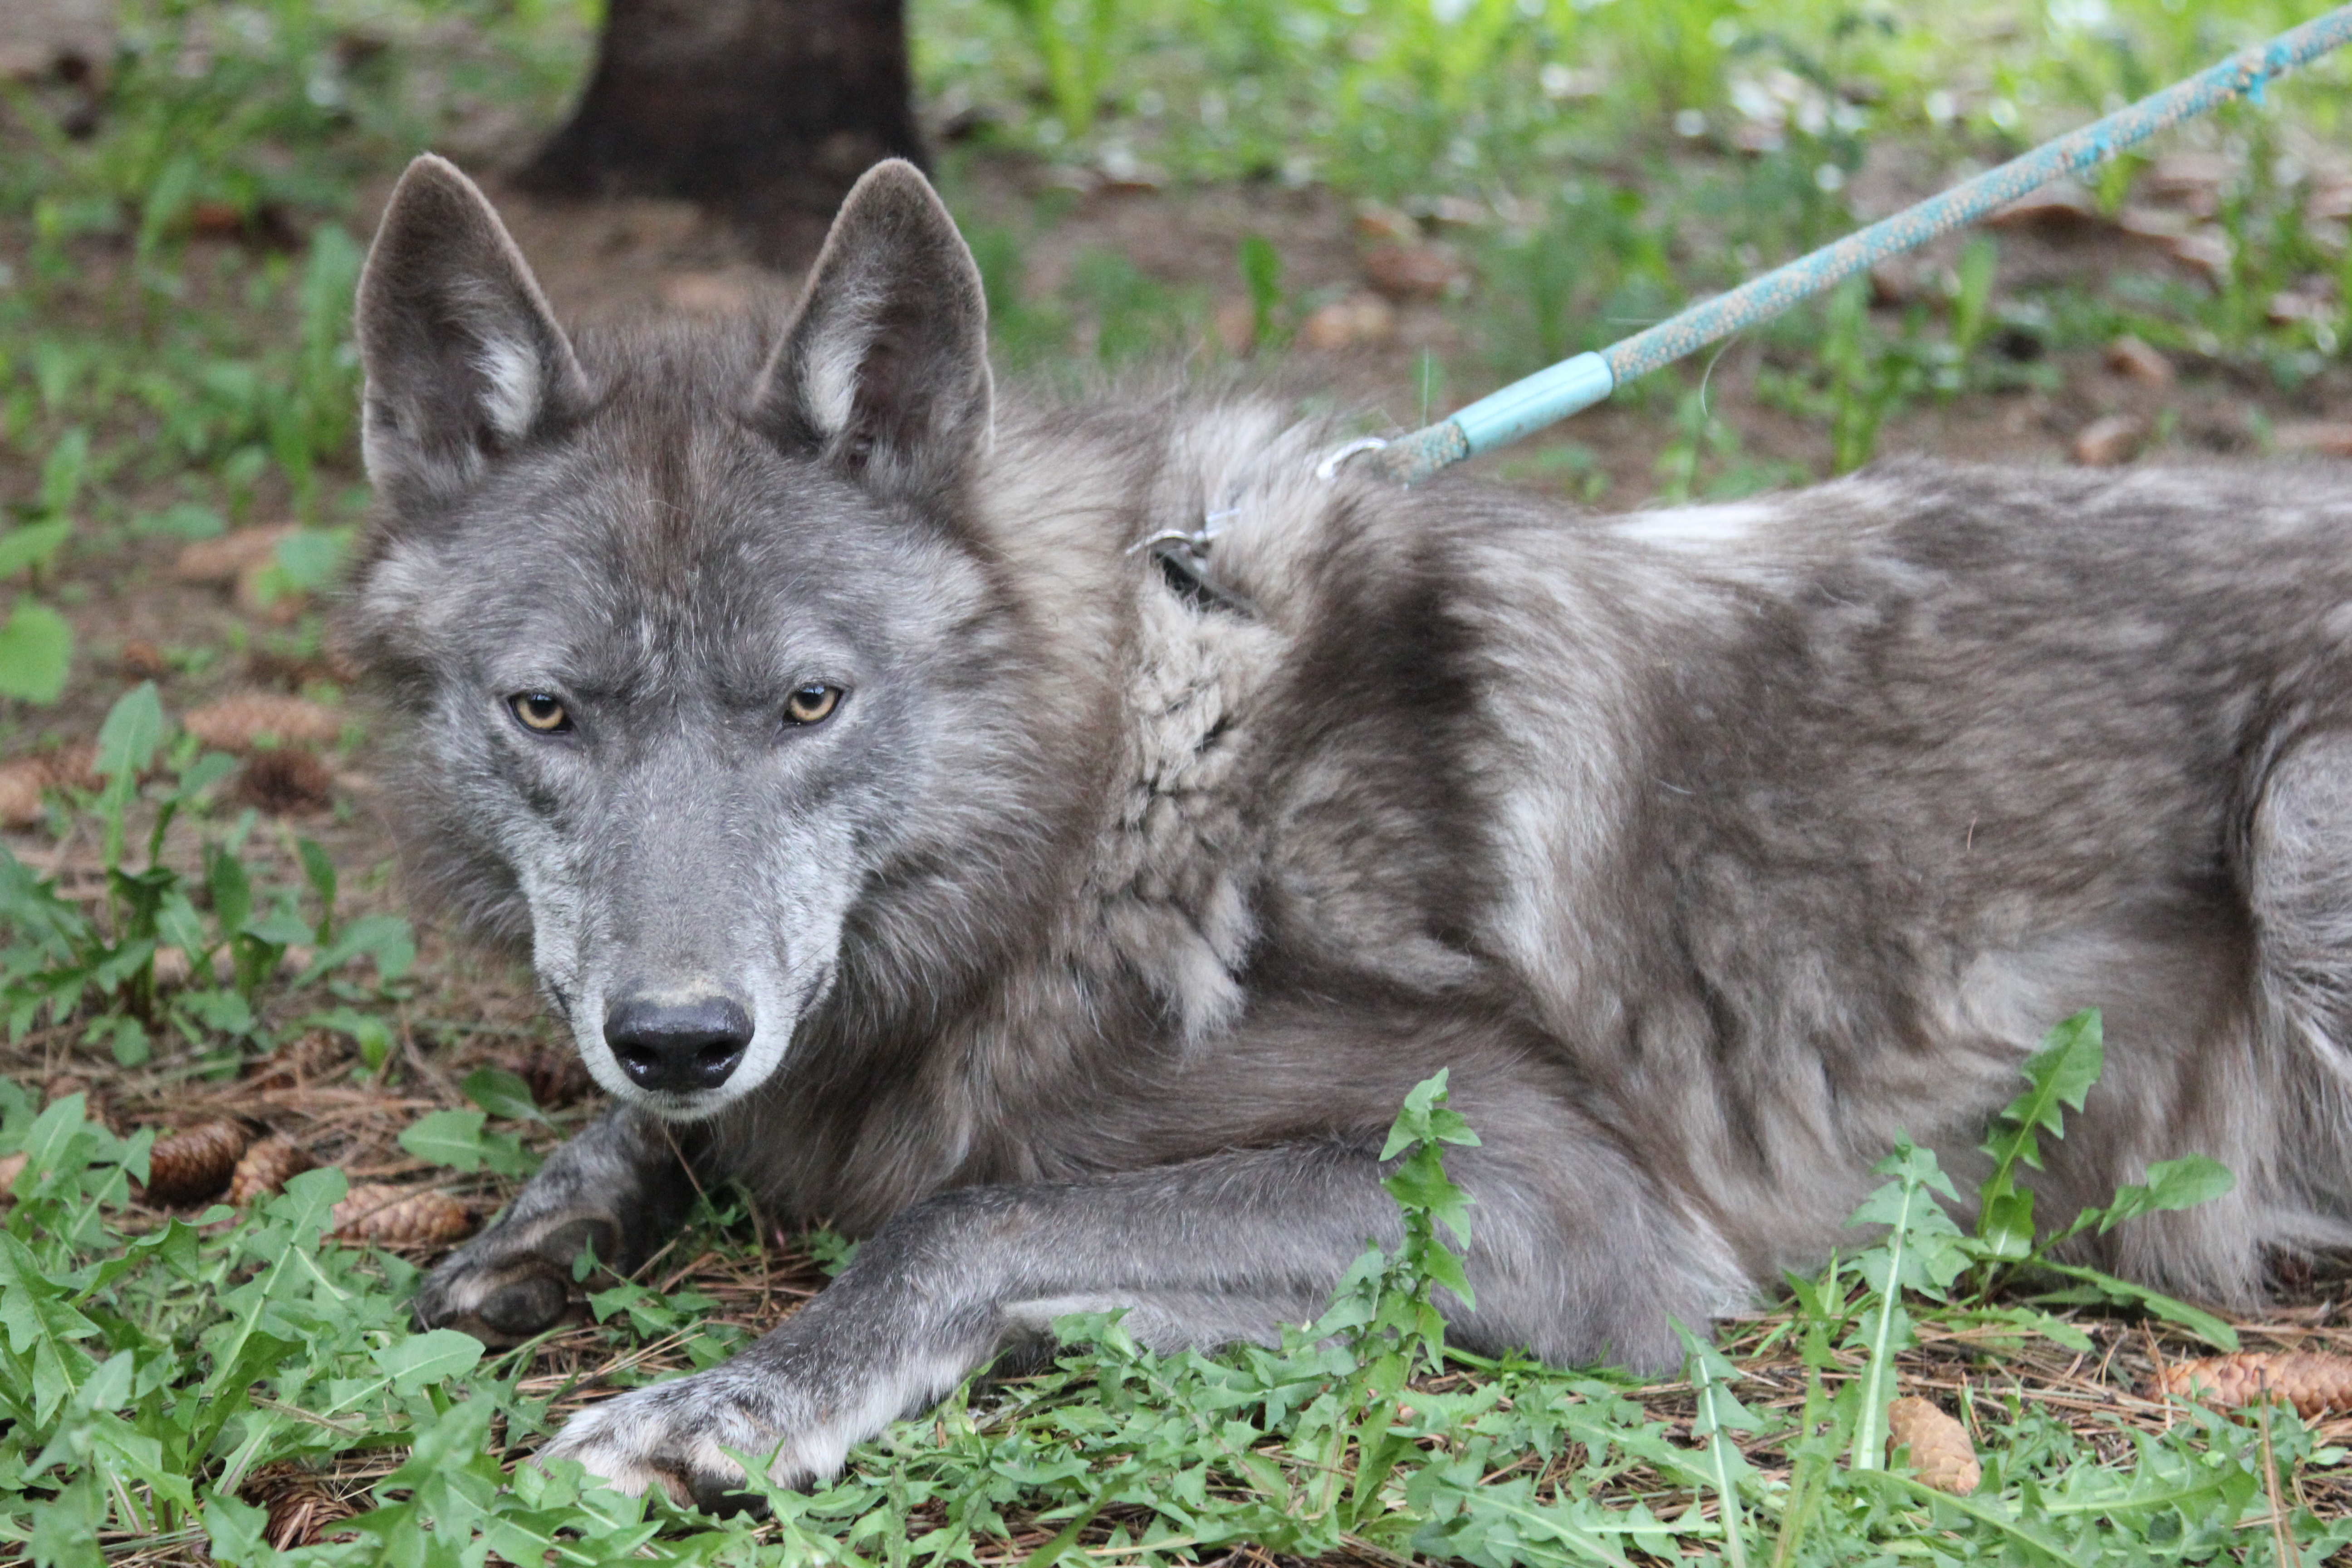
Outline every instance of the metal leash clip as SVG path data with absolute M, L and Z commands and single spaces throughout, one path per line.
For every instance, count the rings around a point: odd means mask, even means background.
M 1219 523 L 1240 513 L 1237 504 L 1206 514 L 1199 530 L 1166 530 L 1151 535 L 1130 546 L 1127 553 L 1149 552 L 1173 591 L 1193 607 L 1223 609 L 1255 617 L 1257 608 L 1247 597 L 1216 582 L 1208 570 L 1207 555 L 1211 543 L 1223 531 Z
M 1345 443 L 1331 451 L 1314 468 L 1316 478 L 1327 483 L 1334 480 L 1340 467 L 1351 458 L 1362 453 L 1385 450 L 1391 443 L 1385 438 L 1375 437 L 1362 437 Z

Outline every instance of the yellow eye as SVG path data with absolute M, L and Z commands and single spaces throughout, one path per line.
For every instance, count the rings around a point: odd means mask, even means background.
M 835 710 L 844 694 L 840 688 L 824 684 L 810 684 L 795 690 L 787 700 L 786 716 L 789 722 L 797 725 L 812 725 L 823 721 Z
M 549 693 L 533 691 L 519 694 L 509 699 L 509 706 L 519 721 L 527 728 L 536 732 L 549 734 L 562 732 L 572 728 L 570 717 L 562 702 Z

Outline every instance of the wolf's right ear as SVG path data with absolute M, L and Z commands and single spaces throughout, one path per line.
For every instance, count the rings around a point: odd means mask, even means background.
M 369 477 L 403 515 L 434 510 L 474 482 L 488 460 L 584 408 L 588 392 L 578 362 L 521 255 L 481 190 L 452 164 L 428 153 L 412 162 L 391 197 L 360 280 L 355 321 L 364 373 L 362 452 Z
M 981 275 L 951 217 L 919 171 L 905 161 L 888 160 L 867 171 L 845 199 L 808 279 L 801 307 L 761 377 L 753 399 L 751 420 L 788 450 L 831 460 L 884 493 L 910 498 L 932 497 L 959 484 L 991 436 L 992 384 L 986 354 L 986 310 Z

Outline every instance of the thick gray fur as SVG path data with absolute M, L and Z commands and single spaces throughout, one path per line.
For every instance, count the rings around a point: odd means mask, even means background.
M 396 194 L 362 288 L 369 462 L 387 500 L 357 574 L 351 630 L 410 724 L 403 793 L 417 876 L 488 932 L 530 942 L 541 984 L 619 1105 L 430 1279 L 421 1316 L 512 1336 L 556 1317 L 581 1241 L 625 1268 L 652 1247 L 698 1182 L 740 1181 L 776 1215 L 829 1220 L 869 1239 L 830 1290 L 730 1364 L 597 1405 L 551 1447 L 625 1485 L 713 1496 L 740 1478 L 719 1447 L 767 1453 L 796 1482 L 1066 1310 L 1119 1306 L 1149 1342 L 1213 1344 L 1307 1318 L 1364 1242 L 1394 1235 L 1377 1143 L 1408 1087 L 1443 1067 L 1484 1145 L 1450 1157 L 1476 1202 L 1467 1346 L 1657 1367 L 1675 1358 L 1671 1320 L 1696 1323 L 1831 1248 L 1874 1162 L 1906 1131 L 1960 1170 L 2043 1029 L 2081 1006 L 2105 1008 L 2108 1069 L 2039 1182 L 2057 1214 L 2192 1151 L 2236 1171 L 2228 1198 L 2119 1228 L 2101 1260 L 2156 1286 L 2227 1303 L 2258 1297 L 2266 1251 L 2347 1240 L 2347 1071 L 2352 1018 L 2352 479 L 2337 466 L 2084 474 L 1892 465 L 1800 494 L 1604 519 L 1454 478 L 1409 491 L 1313 466 L 1332 437 L 1259 401 L 1158 396 L 1042 410 L 991 404 L 979 280 L 947 215 L 910 167 L 878 167 L 849 200 L 798 318 L 781 331 L 657 328 L 569 345 L 480 195 L 446 163 L 420 160 Z M 757 1028 L 742 1067 L 714 1090 L 636 1089 L 603 1038 L 606 1001 L 624 993 L 741 997 Z M 1138 544 L 1217 516 L 1207 566 L 1244 609 L 1189 595 Z M 527 690 L 559 695 L 576 729 L 534 735 L 506 707 Z M 814 681 L 848 692 L 822 725 L 787 726 L 785 696 Z

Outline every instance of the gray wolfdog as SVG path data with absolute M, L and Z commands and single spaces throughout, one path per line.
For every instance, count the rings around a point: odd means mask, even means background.
M 1464 1345 L 1654 1368 L 1675 1360 L 1674 1321 L 1697 1324 L 1832 1247 L 1874 1162 L 1906 1131 L 1961 1168 L 2044 1026 L 2081 1006 L 2106 1009 L 2110 1067 L 2041 1184 L 2060 1214 L 2190 1151 L 2236 1171 L 2227 1199 L 2124 1226 L 2103 1245 L 2109 1267 L 2209 1300 L 2253 1300 L 2271 1249 L 2352 1237 L 2352 481 L 2331 467 L 2099 475 L 1894 466 L 1794 495 L 1603 519 L 1454 478 L 1408 490 L 1317 460 L 1335 438 L 1263 401 L 1169 395 L 1033 410 L 994 400 L 979 275 L 947 212 L 911 166 L 877 166 L 848 199 L 790 322 L 566 337 L 488 202 L 455 168 L 428 157 L 411 167 L 385 215 L 360 289 L 366 464 L 383 500 L 355 568 L 352 637 L 409 726 L 401 796 L 416 879 L 488 931 L 521 942 L 614 1109 L 552 1157 L 499 1221 L 431 1274 L 419 1317 L 511 1339 L 559 1318 L 581 1247 L 627 1269 L 713 1181 L 866 1238 L 831 1288 L 731 1363 L 595 1405 L 549 1446 L 619 1484 L 714 1500 L 743 1479 L 721 1447 L 764 1454 L 792 1484 L 834 1472 L 850 1446 L 1076 1310 L 1119 1309 L 1145 1343 L 1213 1346 L 1310 1319 L 1364 1243 L 1398 1235 L 1378 1142 L 1408 1088 L 1442 1066 L 1484 1145 L 1452 1157 L 1476 1205 Z M 1192 572 L 1143 545 L 1210 523 Z

